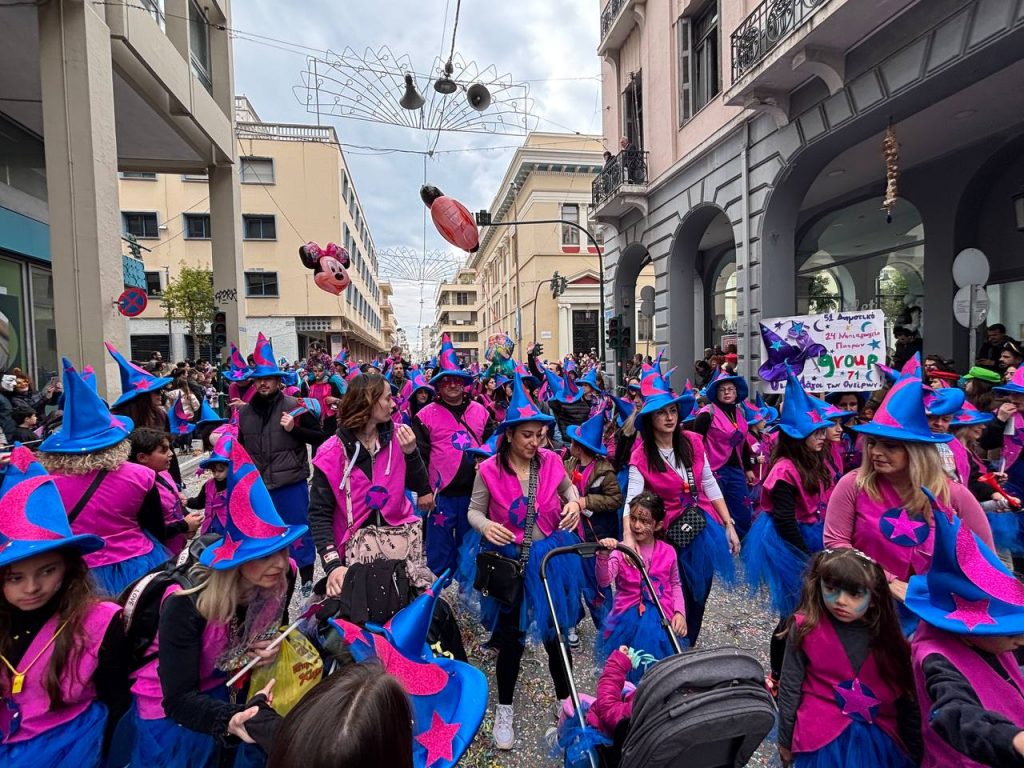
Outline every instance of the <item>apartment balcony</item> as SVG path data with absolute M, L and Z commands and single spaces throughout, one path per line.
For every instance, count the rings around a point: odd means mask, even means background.
M 239 122 L 236 125 L 236 136 L 241 139 L 265 139 L 283 141 L 316 142 L 338 145 L 339 140 L 333 127 L 313 126 L 296 124 Z
M 775 111 L 777 119 L 782 122 L 788 109 L 788 94 L 811 76 L 820 77 L 834 94 L 842 87 L 845 76 L 845 54 L 851 48 L 919 0 L 765 0 L 731 33 L 731 61 L 732 83 L 726 93 L 727 103 L 734 105 L 752 107 L 763 106 Z
M 614 222 L 633 210 L 639 211 L 644 216 L 647 212 L 648 160 L 649 152 L 630 149 L 620 151 L 592 182 L 592 206 L 594 219 Z
M 601 14 L 599 46 L 597 51 L 599 56 L 619 49 L 628 37 L 631 31 L 637 24 L 645 19 L 645 12 L 646 0 L 609 0 Z

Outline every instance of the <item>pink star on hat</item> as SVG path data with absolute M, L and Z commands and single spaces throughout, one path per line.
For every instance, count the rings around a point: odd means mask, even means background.
M 823 421 L 821 413 L 816 408 L 812 408 L 806 412 L 813 424 L 817 424 Z
M 215 564 L 223 560 L 232 560 L 243 541 L 233 541 L 230 533 L 227 533 L 223 541 L 216 551 L 213 560 L 211 564 Z
M 137 379 L 133 386 L 135 390 L 140 391 L 145 389 L 149 386 L 149 382 L 144 379 Z
M 345 643 L 349 645 L 361 640 L 364 640 L 363 631 L 359 626 L 350 623 L 342 619 L 335 619 L 337 626 L 342 630 Z
M 835 686 L 835 693 L 840 700 L 843 714 L 852 717 L 858 717 L 869 723 L 874 723 L 874 714 L 871 710 L 880 704 L 879 700 L 863 687 L 861 682 L 856 678 L 848 683 L 841 683 Z
M 460 728 L 460 723 L 446 723 L 440 715 L 435 711 L 432 716 L 431 726 L 428 730 L 416 736 L 416 741 L 427 749 L 425 764 L 428 768 L 440 759 L 453 760 L 453 752 L 452 743 Z
M 916 541 L 918 537 L 918 532 L 922 526 L 927 526 L 927 523 L 923 521 L 915 521 L 910 518 L 906 509 L 900 509 L 899 516 L 887 518 L 891 521 L 893 528 L 889 536 L 890 540 L 894 540 L 899 537 L 904 536 Z
M 950 594 L 957 609 L 946 615 L 945 618 L 962 622 L 972 633 L 978 625 L 993 625 L 997 623 L 989 611 L 990 600 L 985 598 L 977 600 L 969 600 L 956 594 Z
M 520 418 L 525 418 L 536 415 L 536 412 L 532 406 L 527 405 L 517 409 Z

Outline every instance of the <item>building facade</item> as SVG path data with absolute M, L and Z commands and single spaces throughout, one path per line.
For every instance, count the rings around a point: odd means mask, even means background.
M 953 319 L 952 261 L 962 248 L 979 247 L 991 262 L 989 322 L 1003 322 L 1012 336 L 1024 335 L 1024 76 L 1024 4 L 1008 0 L 892 0 L 883 4 L 836 0 L 608 0 L 600 15 L 605 140 L 619 147 L 614 163 L 593 181 L 594 218 L 608 227 L 606 269 L 607 289 L 617 310 L 635 294 L 636 275 L 650 263 L 656 282 L 655 340 L 665 345 L 681 379 L 689 374 L 703 347 L 737 341 L 742 371 L 749 376 L 759 365 L 758 322 L 764 318 L 824 310 L 885 309 L 888 330 L 902 325 L 921 334 L 925 350 L 954 357 L 962 371 L 968 366 L 968 332 Z M 899 144 L 896 168 L 886 167 L 882 142 L 890 126 Z M 894 193 L 887 211 L 882 208 L 887 193 Z
M 439 339 L 444 333 L 449 335 L 458 356 L 464 365 L 469 365 L 483 361 L 483 352 L 480 348 L 479 329 L 480 316 L 482 311 L 482 292 L 476 282 L 477 275 L 475 269 L 463 268 L 458 270 L 450 282 L 440 283 L 435 294 L 435 333 Z
M 0 110 L 0 330 L 0 367 L 19 366 L 41 379 L 58 371 L 60 355 L 97 368 L 103 394 L 119 387 L 116 368 L 103 347 L 104 340 L 127 346 L 127 321 L 117 310 L 117 298 L 136 273 L 123 262 L 118 197 L 118 172 L 202 173 L 210 218 L 218 234 L 210 242 L 215 288 L 225 296 L 238 295 L 242 285 L 238 176 L 233 120 L 233 75 L 230 39 L 230 3 L 225 0 L 122 0 L 100 4 L 73 2 L 21 3 L 5 8 L 0 26 L 0 67 L 4 84 Z M 228 328 L 238 332 L 240 304 L 225 300 Z
M 237 224 L 241 234 L 244 300 L 247 319 L 238 346 L 247 352 L 254 347 L 259 332 L 271 339 L 277 355 L 291 361 L 304 356 L 310 343 L 318 341 L 335 355 L 346 345 L 354 359 L 369 360 L 389 347 L 394 328 L 388 289 L 383 289 L 378 278 L 374 243 L 334 128 L 262 122 L 246 97 L 236 97 L 236 129 L 240 160 L 240 212 Z M 177 321 L 168 322 L 160 297 L 169 280 L 174 280 L 183 264 L 208 270 L 216 229 L 210 215 L 205 178 L 195 175 L 122 173 L 120 199 L 122 228 L 148 250 L 143 257 L 150 304 L 142 315 L 130 322 L 132 357 L 144 361 L 155 350 L 174 360 L 194 356 L 193 347 L 184 327 Z M 342 244 L 349 252 L 351 285 L 338 296 L 319 289 L 298 257 L 298 248 L 307 241 Z

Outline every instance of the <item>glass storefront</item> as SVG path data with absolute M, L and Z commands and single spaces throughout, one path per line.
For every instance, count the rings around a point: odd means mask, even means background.
M 25 319 L 24 283 L 22 275 L 22 264 L 13 260 L 0 257 L 0 368 L 7 369 L 18 367 L 27 370 L 29 363 L 28 341 L 29 333 Z
M 894 346 L 893 328 L 904 327 L 918 336 L 923 334 L 924 261 L 925 249 L 924 229 L 919 213 L 911 203 L 900 198 L 893 210 L 891 223 L 887 223 L 880 198 L 871 198 L 825 214 L 814 221 L 800 239 L 797 251 L 796 314 L 814 314 L 838 310 L 881 309 L 885 312 L 888 347 Z
M 52 275 L 49 269 L 0 255 L 0 369 L 22 368 L 37 382 L 46 382 L 59 371 L 56 343 Z
M 1024 281 L 1017 281 L 986 286 L 990 304 L 986 320 L 986 325 L 1001 323 L 1006 327 L 1006 333 L 1011 337 L 1017 340 L 1024 339 Z

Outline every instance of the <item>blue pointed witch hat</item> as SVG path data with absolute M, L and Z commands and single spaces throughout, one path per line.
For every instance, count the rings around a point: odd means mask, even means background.
M 931 443 L 950 442 L 954 435 L 931 433 L 923 401 L 923 384 L 921 379 L 907 376 L 899 379 L 890 389 L 877 410 L 871 422 L 852 426 L 852 430 L 873 437 L 902 442 Z
M 552 398 L 566 404 L 571 404 L 580 401 L 583 397 L 583 392 L 573 376 L 570 376 L 570 369 L 566 366 L 560 379 L 556 378 L 559 383 L 559 388 L 556 395 Z
M 230 465 L 230 457 L 235 438 L 233 434 L 225 434 L 220 437 L 215 444 L 209 456 L 199 462 L 200 468 L 206 468 L 213 464 L 221 464 Z
M 924 489 L 931 499 L 935 526 L 934 552 L 928 574 L 911 576 L 907 587 L 905 606 L 927 623 L 939 629 L 958 635 L 1011 636 L 1024 634 L 1024 585 L 1005 566 L 996 554 L 965 526 L 958 516 L 950 517 L 938 507 L 930 493 Z
M 427 380 L 422 370 L 416 370 L 412 377 L 412 389 L 410 397 L 414 397 L 418 390 L 425 390 L 429 392 L 431 399 L 436 395 L 436 391 Z
M 927 416 L 945 416 L 954 415 L 961 410 L 966 398 L 966 393 L 962 390 L 955 388 L 944 388 L 934 391 L 926 387 L 923 400 Z
M 249 378 L 279 377 L 287 381 L 294 375 L 280 368 L 275 358 L 271 342 L 260 331 L 253 354 L 255 364 L 250 373 Z
M 1020 366 L 1016 370 L 1011 379 L 1003 385 L 994 387 L 993 391 L 1006 395 L 1015 394 L 1024 394 L 1024 366 Z
M 641 382 L 641 393 L 644 398 L 643 404 L 636 416 L 634 422 L 638 429 L 642 429 L 645 415 L 652 414 L 669 406 L 677 405 L 680 424 L 692 411 L 696 403 L 693 393 L 687 390 L 680 396 L 674 395 L 666 378 L 655 368 L 645 374 Z
M 465 453 L 470 455 L 477 459 L 484 459 L 489 458 L 497 453 L 497 445 L 500 435 L 496 432 L 483 444 L 479 446 L 473 445 L 471 441 L 468 446 L 462 449 Z
M 992 422 L 995 418 L 995 413 L 981 411 L 969 402 L 965 401 L 962 407 L 954 416 L 953 420 L 950 425 L 951 430 L 961 427 L 985 424 Z
M 178 397 L 173 404 L 168 412 L 168 416 L 170 428 L 170 433 L 174 436 L 182 436 L 190 434 L 196 429 L 195 414 L 190 414 L 184 409 L 183 397 Z
M 218 425 L 227 423 L 229 419 L 221 417 L 216 413 L 204 397 L 201 402 L 200 412 L 196 424 L 198 428 L 206 425 Z
M 235 344 L 231 341 L 230 346 L 229 369 L 222 373 L 223 377 L 232 382 L 237 382 L 247 378 L 251 375 L 251 370 Z
M 438 366 L 429 382 L 432 385 L 436 385 L 444 376 L 455 376 L 471 382 L 474 377 L 472 373 L 463 369 L 460 365 L 449 333 L 443 333 L 441 348 L 438 358 Z
M 296 418 L 306 413 L 309 413 L 319 420 L 322 414 L 322 405 L 318 399 L 307 397 L 301 397 L 297 399 L 298 406 L 287 412 L 292 416 Z
M 809 396 L 795 374 L 790 370 L 788 375 L 785 395 L 778 428 L 787 435 L 795 439 L 802 440 L 818 430 L 830 427 L 832 423 L 824 417 L 823 402 Z
M 581 425 L 567 427 L 566 434 L 567 439 L 581 445 L 592 453 L 603 457 L 607 456 L 607 448 L 603 443 L 604 421 L 604 413 L 600 412 L 589 418 Z
M 122 390 L 121 396 L 113 403 L 112 407 L 116 408 L 126 402 L 147 393 L 161 390 L 173 381 L 170 377 L 156 377 L 144 369 L 128 360 L 109 342 L 104 342 L 106 348 L 119 367 Z
M 369 625 L 365 629 L 339 618 L 328 620 L 334 630 L 343 637 L 357 663 L 375 659 L 405 688 L 413 711 L 413 768 L 453 768 L 467 751 L 482 723 L 487 706 L 488 688 L 485 675 L 470 664 L 434 654 L 426 639 L 437 598 L 450 578 L 447 571 L 433 586 L 400 611 L 383 627 Z
M 631 402 L 612 394 L 611 399 L 617 414 L 616 419 L 617 424 L 620 428 L 633 413 L 635 409 L 635 405 Z
M 536 386 L 540 386 L 540 382 L 534 374 L 529 369 L 526 365 L 521 362 L 516 362 L 515 368 L 515 372 L 519 373 L 525 383 L 532 383 Z
M 764 420 L 769 424 L 774 424 L 779 419 L 780 415 L 779 410 L 767 404 L 762 393 L 758 392 L 755 399 L 756 405 L 759 410 L 762 411 L 765 417 Z
M 535 402 L 531 399 L 524 386 L 521 377 L 516 373 L 513 382 L 513 390 L 505 416 L 505 419 L 496 426 L 495 433 L 502 434 L 510 427 L 527 422 L 540 422 L 546 424 L 553 424 L 555 420 L 552 416 L 542 412 Z
M 592 388 L 599 394 L 603 394 L 603 390 L 597 381 L 598 370 L 596 366 L 589 369 L 586 374 L 582 379 L 579 379 L 577 383 L 581 385 L 585 384 L 590 386 Z
M 98 388 L 96 376 L 94 368 L 90 365 L 86 365 L 79 374 L 80 378 L 98 394 Z M 61 390 L 57 404 L 57 409 L 63 411 L 65 407 L 65 393 Z
M 52 453 L 83 454 L 96 452 L 113 446 L 127 439 L 134 428 L 131 418 L 112 415 L 106 404 L 91 386 L 85 383 L 68 360 L 63 358 L 63 387 L 66 396 L 61 428 L 45 439 L 39 447 L 41 452 Z
M 17 444 L 11 453 L 9 463 L 0 486 L 0 568 L 30 557 L 65 547 L 77 549 L 82 555 L 97 551 L 105 545 L 100 537 L 89 534 L 73 535 L 62 499 L 53 480 L 29 449 Z
M 206 548 L 199 559 L 202 564 L 215 570 L 225 570 L 278 552 L 303 536 L 308 530 L 307 525 L 288 525 L 283 522 L 258 471 L 249 455 L 238 441 L 233 440 L 230 448 L 227 490 L 228 496 L 224 536 Z

